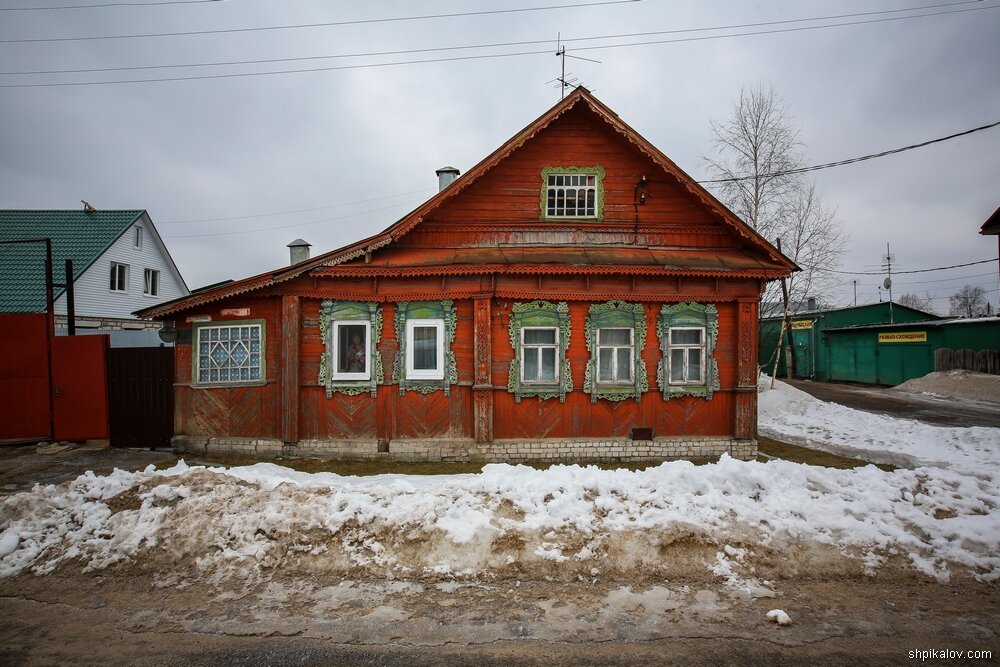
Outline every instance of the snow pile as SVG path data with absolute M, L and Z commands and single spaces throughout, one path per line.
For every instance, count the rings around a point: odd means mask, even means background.
M 523 466 L 487 465 L 481 474 L 425 477 L 385 475 L 365 478 L 300 473 L 267 463 L 227 470 L 178 465 L 167 471 L 121 472 L 102 477 L 88 473 L 65 485 L 43 486 L 6 498 L 0 505 L 0 577 L 26 572 L 46 574 L 62 564 L 94 571 L 112 566 L 140 568 L 161 582 L 241 579 L 249 583 L 267 580 L 276 574 L 426 578 L 455 577 L 568 578 L 721 577 L 728 586 L 765 595 L 769 581 L 803 575 L 852 576 L 882 571 L 887 576 L 909 576 L 914 571 L 944 579 L 956 569 L 986 580 L 1000 578 L 1000 521 L 994 511 L 1000 492 L 995 482 L 939 467 L 885 472 L 872 466 L 853 470 L 835 470 L 783 462 L 741 462 L 725 457 L 716 464 L 699 466 L 677 461 L 639 472 L 564 465 L 541 471 Z
M 968 370 L 950 370 L 930 373 L 922 377 L 912 379 L 894 387 L 892 389 L 900 392 L 987 402 L 1000 402 L 1000 375 L 985 374 Z
M 779 380 L 771 390 L 769 377 L 762 376 L 759 385 L 759 433 L 763 436 L 836 454 L 905 467 L 938 466 L 992 478 L 1000 466 L 1000 429 L 981 427 L 962 428 L 937 426 L 915 421 L 868 413 L 818 399 Z

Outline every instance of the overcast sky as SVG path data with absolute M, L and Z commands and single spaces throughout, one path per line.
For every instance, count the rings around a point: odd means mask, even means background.
M 81 198 L 102 209 L 146 208 L 190 288 L 259 273 L 288 263 L 287 244 L 300 236 L 324 253 L 382 230 L 436 192 L 435 168 L 452 164 L 464 172 L 559 100 L 556 38 L 560 33 L 570 54 L 593 60 L 567 59 L 567 71 L 696 179 L 709 177 L 702 158 L 713 153 L 709 121 L 727 119 L 740 86 L 773 85 L 799 127 L 810 165 L 830 162 L 906 146 L 996 122 L 1000 113 L 1000 0 L 942 2 L 898 0 L 649 0 L 622 2 L 547 0 L 415 0 L 358 3 L 293 0 L 190 1 L 54 10 L 8 11 L 20 7 L 114 4 L 104 0 L 0 0 L 0 136 L 0 208 L 79 208 Z M 851 238 L 843 270 L 877 271 L 889 242 L 898 270 L 933 268 L 997 258 L 997 240 L 977 232 L 1000 203 L 1000 126 L 961 138 L 866 162 L 814 172 L 811 177 Z M 947 296 L 965 284 L 980 285 L 997 304 L 997 267 L 995 263 L 896 277 L 892 293 L 931 293 L 936 310 L 947 312 Z M 881 276 L 846 276 L 836 305 L 851 304 L 856 278 L 858 303 L 878 301 Z M 13 74 L 14 72 L 151 67 L 104 72 Z M 191 67 L 177 65 L 278 59 L 283 62 Z M 82 38 L 206 31 L 229 32 L 106 39 Z M 96 85 L 92 82 L 165 78 L 184 80 Z M 513 9 L 527 11 L 458 16 L 440 15 Z M 247 72 L 250 76 L 190 79 Z M 708 31 L 702 28 L 766 24 Z M 397 55 L 355 55 L 405 50 Z M 439 62 L 376 66 L 419 60 Z M 87 85 L 20 87 L 60 83 Z

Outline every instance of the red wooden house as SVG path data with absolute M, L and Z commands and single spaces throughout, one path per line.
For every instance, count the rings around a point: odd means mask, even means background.
M 462 176 L 449 168 L 440 171 L 442 191 L 383 232 L 349 246 L 270 272 L 141 311 L 140 316 L 173 322 L 176 331 L 176 442 L 181 449 L 269 455 L 276 453 L 414 459 L 557 460 L 649 460 L 720 455 L 755 457 L 758 301 L 765 282 L 788 274 L 795 266 L 586 90 L 579 88 Z

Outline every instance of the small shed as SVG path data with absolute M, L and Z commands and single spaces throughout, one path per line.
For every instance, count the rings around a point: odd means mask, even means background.
M 880 324 L 903 323 L 941 319 L 935 315 L 896 303 L 882 302 L 837 309 L 821 309 L 798 312 L 791 316 L 791 339 L 794 356 L 795 378 L 828 381 L 843 377 L 844 373 L 832 370 L 834 363 L 841 363 L 831 348 L 827 330 Z M 761 318 L 759 363 L 769 374 L 773 368 L 778 340 L 781 330 L 782 316 Z M 786 377 L 785 354 L 780 354 L 778 361 L 778 376 Z M 863 372 L 855 371 L 866 377 L 873 377 L 874 366 Z M 870 380 L 855 380 L 862 383 Z

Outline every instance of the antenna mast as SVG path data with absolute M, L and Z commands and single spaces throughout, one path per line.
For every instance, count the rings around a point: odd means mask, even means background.
M 578 78 L 567 78 L 565 67 L 566 59 L 568 57 L 595 63 L 600 63 L 600 61 L 567 54 L 565 46 L 561 44 L 561 33 L 557 33 L 557 50 L 554 54 L 561 59 L 561 67 L 560 76 L 547 83 L 554 83 L 559 86 L 561 92 L 560 99 L 564 99 L 566 89 L 572 87 L 578 80 Z

